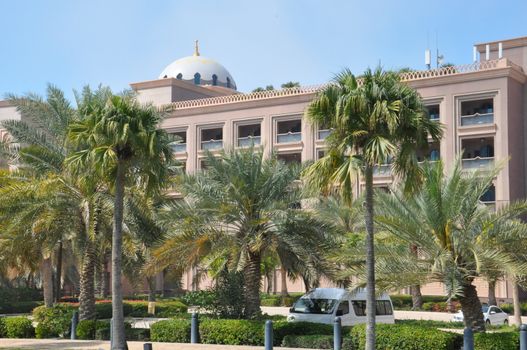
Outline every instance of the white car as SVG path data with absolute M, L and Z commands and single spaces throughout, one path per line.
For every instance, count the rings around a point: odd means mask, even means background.
M 509 315 L 496 306 L 483 305 L 482 308 L 484 319 L 487 325 L 501 325 L 505 324 L 506 326 L 509 322 L 508 319 Z M 462 311 L 460 311 L 454 315 L 453 320 L 455 322 L 463 322 L 464 318 Z

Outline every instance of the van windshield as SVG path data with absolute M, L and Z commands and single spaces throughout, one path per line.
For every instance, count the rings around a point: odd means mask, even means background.
M 334 308 L 338 301 L 337 299 L 321 299 L 305 298 L 301 298 L 293 305 L 292 312 L 298 313 L 321 314 L 331 314 Z

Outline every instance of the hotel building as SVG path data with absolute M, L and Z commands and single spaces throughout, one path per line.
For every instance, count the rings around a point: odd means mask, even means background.
M 418 153 L 419 159 L 444 160 L 447 169 L 459 155 L 462 159 L 462 167 L 468 171 L 487 168 L 498 162 L 505 161 L 503 169 L 495 179 L 492 187 L 481 200 L 492 209 L 525 197 L 526 188 L 527 126 L 524 121 L 527 117 L 527 37 L 519 38 L 474 45 L 474 62 L 466 65 L 401 73 L 401 79 L 419 92 L 425 102 L 430 118 L 444 125 L 444 135 L 440 143 L 431 143 L 429 148 Z M 187 173 L 203 169 L 206 150 L 218 153 L 221 149 L 246 147 L 252 144 L 261 145 L 266 152 L 275 151 L 279 158 L 287 162 L 303 162 L 317 159 L 324 155 L 325 144 L 324 140 L 331 130 L 313 127 L 303 117 L 304 111 L 321 86 L 304 87 L 249 93 L 237 92 L 234 78 L 222 65 L 211 59 L 201 56 L 196 45 L 194 55 L 176 60 L 165 68 L 157 79 L 130 84 L 141 102 L 173 106 L 173 113 L 161 123 L 163 128 L 180 138 L 173 146 L 176 158 L 183 163 Z M 389 187 L 393 180 L 390 164 L 375 168 L 374 185 L 380 187 Z M 7 103 L 0 101 L 0 120 L 19 118 L 15 109 Z M 496 293 L 497 299 L 511 299 L 511 285 L 503 281 L 498 283 Z M 423 294 L 444 294 L 443 288 L 439 283 L 423 286 Z M 193 270 L 183 277 L 183 289 L 197 288 L 192 282 Z M 488 293 L 486 281 L 478 281 L 478 294 L 484 298 Z M 289 291 L 303 291 L 301 283 L 288 282 Z M 277 270 L 273 289 L 280 291 L 280 278 Z M 363 187 L 357 182 L 355 192 L 359 195 Z

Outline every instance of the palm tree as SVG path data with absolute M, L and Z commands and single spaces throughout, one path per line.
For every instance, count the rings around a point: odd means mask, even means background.
M 166 206 L 163 218 L 169 230 L 168 237 L 155 253 L 160 268 L 173 264 L 182 271 L 197 264 L 206 269 L 212 266 L 218 271 L 240 272 L 243 276 L 245 305 L 243 314 L 247 318 L 259 317 L 260 311 L 261 264 L 264 257 L 277 253 L 278 249 L 302 262 L 305 275 L 315 275 L 323 262 L 325 249 L 331 244 L 327 232 L 331 227 L 316 220 L 310 212 L 296 209 L 301 197 L 297 182 L 299 169 L 287 166 L 273 155 L 267 157 L 260 151 L 250 148 L 245 150 L 224 151 L 219 158 L 209 154 L 207 158 L 207 170 L 194 175 L 188 175 L 182 179 L 180 189 L 185 198 Z
M 430 282 L 443 282 L 449 298 L 458 296 L 464 316 L 465 325 L 477 331 L 484 331 L 485 327 L 479 298 L 473 282 L 483 271 L 520 276 L 525 270 L 526 255 L 522 252 L 517 254 L 508 242 L 512 242 L 516 245 L 526 238 L 525 229 L 521 230 L 512 229 L 512 220 L 527 209 L 527 203 L 512 204 L 501 208 L 493 214 L 480 200 L 491 184 L 498 171 L 468 173 L 463 171 L 460 161 L 456 161 L 450 174 L 445 175 L 442 162 L 424 165 L 424 184 L 411 198 L 396 190 L 393 194 L 379 193 L 378 198 L 380 205 L 376 219 L 380 227 L 401 241 L 407 244 L 415 244 L 419 252 L 418 256 L 387 248 L 377 265 L 379 285 L 385 290 Z M 495 244 L 503 239 L 503 243 Z
M 114 191 L 114 218 L 112 240 L 112 310 L 113 326 L 112 331 L 113 349 L 126 349 L 126 343 L 124 331 L 123 298 L 121 281 L 122 267 L 123 219 L 125 188 L 127 184 L 140 187 L 149 192 L 157 192 L 161 190 L 169 174 L 169 167 L 172 159 L 171 140 L 167 133 L 158 127 L 165 113 L 150 105 L 142 106 L 132 96 L 111 96 L 104 105 L 88 103 L 79 108 L 79 113 L 84 116 L 83 120 L 70 125 L 68 137 L 70 143 L 78 150 L 67 158 L 67 163 L 72 170 L 79 172 L 93 167 Z
M 401 83 L 397 74 L 378 68 L 374 71 L 367 69 L 359 82 L 349 70 L 345 70 L 334 78 L 333 82 L 321 90 L 306 110 L 306 117 L 314 124 L 331 128 L 332 132 L 326 140 L 328 147 L 327 155 L 312 165 L 304 174 L 309 185 L 326 191 L 336 185 L 345 199 L 351 202 L 352 188 L 359 173 L 363 175 L 365 183 L 365 212 L 367 269 L 368 273 L 367 294 L 367 333 L 366 350 L 375 349 L 375 309 L 374 228 L 373 171 L 375 166 L 392 161 L 392 173 L 405 179 L 406 190 L 412 190 L 420 181 L 420 171 L 417 165 L 416 151 L 421 147 L 428 147 L 428 136 L 437 141 L 441 136 L 441 126 L 427 119 L 421 99 L 417 92 L 405 84 Z

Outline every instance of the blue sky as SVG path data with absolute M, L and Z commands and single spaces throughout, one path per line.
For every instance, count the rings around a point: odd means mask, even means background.
M 446 61 L 458 64 L 471 63 L 473 43 L 527 35 L 525 20 L 527 0 L 440 1 L 270 0 L 226 0 L 222 1 L 202 0 L 185 1 L 109 0 L 76 1 L 68 0 L 31 1 L 27 0 L 2 0 L 0 4 L 0 30 L 2 34 L 0 60 L 0 99 L 8 92 L 19 94 L 30 92 L 43 93 L 48 82 L 57 85 L 68 93 L 85 85 L 108 85 L 117 91 L 127 88 L 129 83 L 157 78 L 162 69 L 175 59 L 192 54 L 194 40 L 199 38 L 202 55 L 216 59 L 230 71 L 241 91 L 249 91 L 258 86 L 276 85 L 292 80 L 307 85 L 325 82 L 345 66 L 358 73 L 381 62 L 385 68 L 413 67 L 424 68 L 424 51 L 428 44 L 435 51 L 437 31 L 440 49 Z

